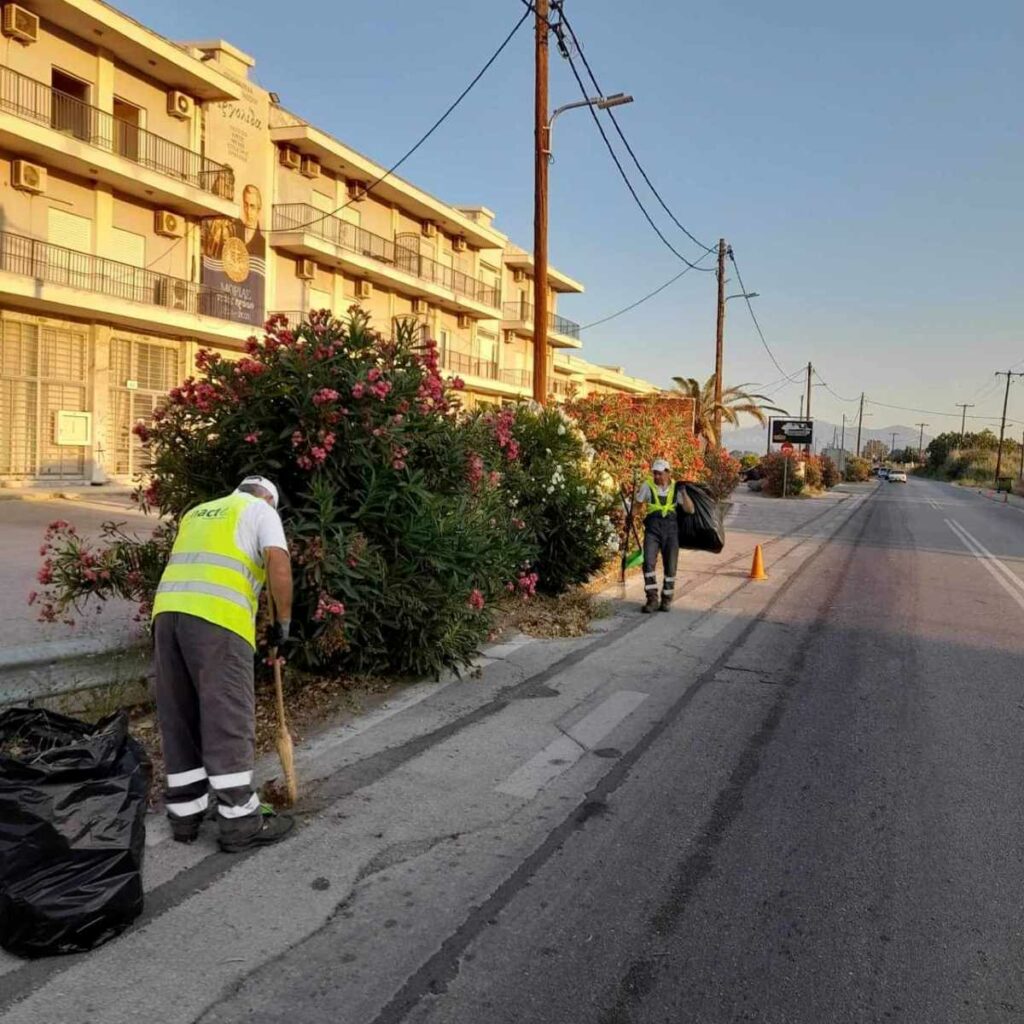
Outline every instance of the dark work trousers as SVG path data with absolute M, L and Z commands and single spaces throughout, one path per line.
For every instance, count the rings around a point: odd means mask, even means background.
M 662 597 L 670 602 L 674 595 L 675 580 L 679 550 L 679 539 L 677 515 L 673 513 L 663 517 L 659 512 L 647 515 L 644 523 L 643 568 L 646 594 L 649 596 L 658 591 L 656 570 L 658 554 L 661 554 L 664 577 Z
M 253 788 L 255 745 L 254 651 L 247 641 L 235 633 L 195 616 L 176 611 L 157 614 L 154 625 L 155 695 L 167 774 L 166 807 L 171 818 L 199 818 L 207 811 L 209 787 L 215 791 L 221 836 L 241 839 L 261 828 L 260 801 Z

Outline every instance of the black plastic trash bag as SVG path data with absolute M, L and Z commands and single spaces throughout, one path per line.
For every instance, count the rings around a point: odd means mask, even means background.
M 11 953 L 31 957 L 90 950 L 120 933 L 142 912 L 143 900 L 141 872 L 144 848 L 144 818 L 151 767 L 143 749 L 129 734 L 127 715 L 122 711 L 93 725 L 41 709 L 13 708 L 0 712 L 0 945 Z
M 679 485 L 690 498 L 695 508 L 693 515 L 681 511 L 677 514 L 680 549 L 706 551 L 717 554 L 723 550 L 725 542 L 725 533 L 718 504 L 703 486 L 688 482 L 684 482 Z

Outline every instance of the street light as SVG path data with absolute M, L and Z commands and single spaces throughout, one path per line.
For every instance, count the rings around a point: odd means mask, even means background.
M 748 300 L 754 298 L 759 297 L 759 293 L 755 292 L 744 292 L 740 293 L 736 293 L 732 295 L 726 296 L 726 301 L 735 298 L 743 298 Z
M 547 43 L 550 26 L 547 21 L 548 2 L 537 0 L 535 7 L 537 19 L 537 50 L 535 124 L 534 254 L 534 321 L 533 398 L 543 405 L 547 397 L 548 351 L 547 339 L 548 321 L 547 281 L 548 273 L 547 233 L 548 229 L 548 168 L 552 161 L 551 142 L 553 123 L 559 115 L 571 109 L 587 107 L 604 110 L 633 102 L 633 97 L 623 93 L 591 97 L 561 106 L 547 118 Z

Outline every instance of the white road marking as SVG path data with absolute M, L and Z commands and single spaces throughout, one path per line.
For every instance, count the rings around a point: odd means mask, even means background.
M 596 708 L 509 776 L 495 788 L 497 792 L 526 800 L 533 799 L 539 791 L 560 775 L 569 770 L 587 751 L 592 749 L 647 698 L 648 694 L 632 691 L 618 691 L 600 704 Z
M 1024 582 L 979 542 L 958 522 L 946 518 L 945 522 L 973 556 L 980 562 L 1020 606 L 1024 610 Z

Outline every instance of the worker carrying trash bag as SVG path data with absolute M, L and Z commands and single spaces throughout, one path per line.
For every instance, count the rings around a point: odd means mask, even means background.
M 645 504 L 648 510 L 644 520 L 643 567 L 646 601 L 640 611 L 648 614 L 659 610 L 665 612 L 669 611 L 674 595 L 679 549 L 678 513 L 694 514 L 694 506 L 685 489 L 672 479 L 670 463 L 664 458 L 656 458 L 651 464 L 651 474 L 639 488 L 630 507 L 635 503 Z M 656 567 L 659 552 L 662 560 L 663 586 L 659 605 Z
M 174 840 L 187 843 L 196 839 L 208 807 L 210 788 L 216 794 L 220 849 L 234 853 L 281 840 L 293 829 L 293 818 L 265 811 L 253 787 L 255 748 L 254 654 L 256 614 L 262 585 L 267 581 L 278 620 L 272 626 L 271 646 L 278 649 L 288 638 L 292 603 L 292 577 L 286 538 L 277 509 L 279 497 L 276 485 L 264 477 L 249 476 L 231 494 L 191 509 L 181 520 L 178 535 L 156 593 L 153 610 L 157 709 L 167 773 L 166 805 Z

